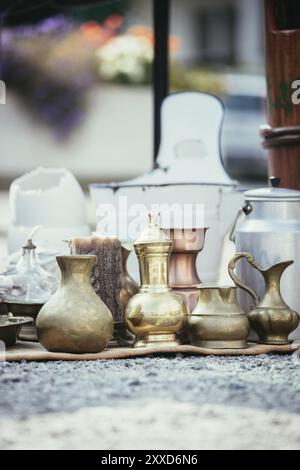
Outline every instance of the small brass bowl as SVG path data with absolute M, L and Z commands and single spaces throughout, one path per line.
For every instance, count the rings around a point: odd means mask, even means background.
M 20 332 L 18 338 L 23 341 L 33 341 L 37 342 L 38 340 L 35 322 L 38 314 L 44 304 L 45 303 L 37 303 L 27 302 L 19 303 L 11 301 L 5 301 L 8 311 L 15 316 L 22 316 L 28 318 L 28 322 L 26 322 L 26 325 L 22 327 Z
M 0 316 L 0 341 L 3 341 L 7 347 L 15 345 L 17 338 L 22 326 L 31 323 L 31 319 L 23 317 L 10 317 L 4 314 L 2 318 Z

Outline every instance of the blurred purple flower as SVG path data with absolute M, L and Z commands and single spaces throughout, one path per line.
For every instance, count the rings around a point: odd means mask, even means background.
M 95 75 L 91 53 L 91 49 L 83 46 L 80 54 L 78 50 L 82 44 L 78 38 L 79 33 L 75 23 L 60 14 L 43 21 L 36 25 L 18 27 L 4 30 L 2 36 L 2 78 L 10 89 L 15 91 L 27 106 L 28 110 L 42 123 L 50 127 L 57 138 L 64 139 L 82 122 L 85 115 L 87 92 L 95 80 Z
M 46 19 L 34 25 L 24 25 L 16 27 L 12 29 L 14 36 L 20 38 L 29 38 L 40 35 L 51 34 L 58 34 L 60 33 L 65 34 L 72 30 L 76 24 L 72 21 L 63 15 L 57 15 Z

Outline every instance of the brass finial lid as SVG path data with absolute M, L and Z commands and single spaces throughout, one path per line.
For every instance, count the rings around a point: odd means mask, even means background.
M 155 212 L 150 212 L 148 216 L 149 218 L 148 226 L 144 229 L 134 244 L 136 245 L 148 243 L 166 243 L 171 244 L 171 241 L 159 227 L 157 221 L 159 214 L 153 213 Z

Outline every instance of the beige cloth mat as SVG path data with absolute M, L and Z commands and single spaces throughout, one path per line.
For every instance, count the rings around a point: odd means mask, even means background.
M 300 348 L 300 343 L 293 343 L 285 346 L 267 345 L 262 345 L 250 343 L 248 348 L 244 349 L 209 349 L 197 347 L 189 345 L 169 346 L 162 346 L 154 348 L 113 348 L 105 350 L 99 353 L 74 354 L 66 353 L 53 353 L 46 351 L 40 343 L 26 342 L 18 341 L 16 345 L 7 349 L 5 353 L 0 355 L 0 359 L 8 361 L 22 361 L 20 360 L 35 361 L 74 360 L 96 360 L 121 359 L 141 356 L 145 356 L 153 354 L 173 354 L 180 353 L 190 355 L 225 355 L 229 356 L 248 355 L 256 355 L 274 353 L 292 353 Z

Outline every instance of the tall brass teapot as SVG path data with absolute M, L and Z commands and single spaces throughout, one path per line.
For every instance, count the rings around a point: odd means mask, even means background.
M 180 295 L 173 292 L 169 284 L 169 263 L 172 246 L 172 242 L 157 225 L 153 214 L 149 216 L 149 224 L 135 243 L 134 247 L 138 258 L 141 282 L 141 287 L 139 293 L 130 298 L 125 309 L 125 320 L 128 330 L 136 336 L 137 340 L 134 346 L 141 347 L 147 347 L 163 345 L 177 345 L 180 341 L 178 335 L 186 326 L 188 317 L 188 309 Z
M 257 265 L 252 255 L 247 252 L 242 252 L 236 254 L 229 263 L 228 270 L 229 274 L 236 285 L 250 294 L 255 302 L 249 314 L 250 323 L 252 327 L 258 335 L 260 343 L 283 345 L 289 343 L 288 337 L 291 332 L 296 329 L 299 323 L 299 317 L 298 313 L 289 308 L 282 298 L 280 290 L 280 283 L 283 272 L 294 262 L 290 260 L 278 263 L 267 269 L 264 269 Z M 265 292 L 261 299 L 258 296 L 252 289 L 244 284 L 237 276 L 234 271 L 237 262 L 242 259 L 246 259 L 251 266 L 262 274 L 265 284 Z

